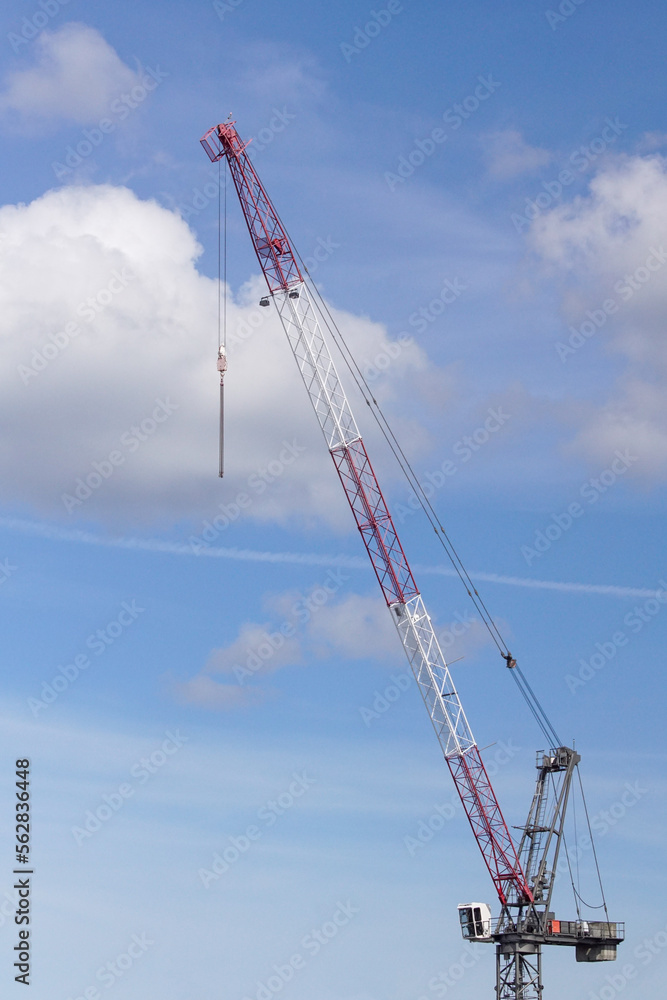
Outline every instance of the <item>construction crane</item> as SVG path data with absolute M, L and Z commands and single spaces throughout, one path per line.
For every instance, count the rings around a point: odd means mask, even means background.
M 259 305 L 275 306 L 395 626 L 413 672 L 474 835 L 500 901 L 500 916 L 493 924 L 489 905 L 474 902 L 458 906 L 461 929 L 466 941 L 496 944 L 496 1000 L 542 1000 L 541 952 L 543 944 L 575 946 L 577 962 L 612 961 L 624 936 L 623 924 L 608 921 L 558 921 L 550 908 L 572 780 L 580 758 L 573 749 L 562 745 L 508 649 L 501 649 L 508 667 L 522 678 L 517 682 L 551 745 L 538 755 L 538 775 L 536 789 L 518 850 L 509 832 L 447 664 L 376 477 L 323 332 L 323 325 L 333 334 L 331 315 L 318 301 L 318 291 L 306 281 L 304 268 L 280 219 L 253 166 L 232 120 L 208 129 L 200 141 L 212 162 L 226 160 L 268 290 Z

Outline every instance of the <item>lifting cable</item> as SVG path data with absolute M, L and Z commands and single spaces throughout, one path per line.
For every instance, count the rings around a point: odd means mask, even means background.
M 310 280 L 309 285 L 317 300 L 321 317 L 327 330 L 336 344 L 351 375 L 425 515 L 429 521 L 441 545 L 478 613 L 490 636 L 509 668 L 520 692 L 549 745 L 554 748 L 562 745 L 555 730 L 523 672 L 514 659 L 484 601 L 472 581 L 461 559 L 385 415 L 335 321 L 326 302 L 313 281 L 300 254 L 296 251 L 300 263 Z M 287 233 L 292 244 L 291 236 Z
M 351 376 L 366 403 L 422 510 L 428 519 L 440 543 L 491 637 L 506 663 L 524 700 L 548 743 L 555 748 L 563 745 L 530 684 L 511 653 L 488 609 L 472 580 L 394 432 L 389 422 L 335 321 L 327 304 L 313 280 L 298 250 L 293 249 L 309 281 L 309 286 L 317 301 L 320 317 L 336 345 Z M 595 864 L 602 903 L 596 906 L 586 903 L 575 886 L 570 858 L 564 832 L 563 841 L 578 916 L 581 920 L 580 903 L 591 909 L 604 909 L 607 921 L 609 917 L 581 775 L 577 764 L 577 773 Z M 274 206 L 270 203 L 293 248 L 295 244 Z M 579 858 L 576 857 L 577 880 L 579 883 Z
M 219 173 L 218 180 L 218 315 L 218 352 L 217 369 L 220 375 L 219 430 L 219 477 L 224 477 L 224 377 L 227 367 L 226 347 L 227 343 L 227 185 L 228 178 L 227 169 L 227 158 L 225 157 L 224 210 L 224 227 L 221 222 L 222 206 L 222 161 L 218 160 Z
M 424 513 L 428 519 L 440 543 L 493 641 L 509 668 L 520 692 L 549 745 L 554 748 L 562 745 L 554 728 L 526 678 L 512 655 L 487 607 L 472 581 L 459 555 L 440 520 L 414 469 L 409 461 L 335 321 L 326 302 L 311 277 L 307 267 L 288 230 L 267 193 L 265 193 L 268 204 L 288 238 L 292 250 L 309 280 L 309 285 L 317 300 L 321 319 L 336 345 L 351 376 L 373 416 L 380 430 Z
M 563 844 L 565 852 L 570 880 L 574 896 L 577 915 L 577 919 L 581 921 L 580 897 L 575 887 L 567 843 L 565 833 L 563 833 Z
M 591 842 L 597 877 L 601 895 L 602 903 L 594 906 L 585 902 L 575 889 L 575 894 L 584 905 L 592 909 L 604 909 L 607 923 L 610 923 L 606 899 L 603 886 L 592 829 L 589 816 L 588 809 L 578 763 L 576 766 L 578 780 L 585 812 L 589 837 Z

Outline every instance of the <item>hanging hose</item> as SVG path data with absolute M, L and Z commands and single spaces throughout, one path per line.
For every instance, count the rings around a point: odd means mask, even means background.
M 217 370 L 220 374 L 219 427 L 219 478 L 224 477 L 224 376 L 227 369 L 226 343 L 227 325 L 227 162 L 225 157 L 224 212 L 224 238 L 221 245 L 221 237 L 223 233 L 223 227 L 221 223 L 221 207 L 222 195 L 221 172 L 221 160 L 218 161 L 219 172 L 218 183 L 218 349 Z

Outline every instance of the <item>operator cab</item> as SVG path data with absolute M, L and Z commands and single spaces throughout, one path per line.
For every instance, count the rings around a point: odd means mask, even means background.
M 458 905 L 459 918 L 464 939 L 475 941 L 491 941 L 491 908 L 485 903 L 472 902 L 472 903 Z

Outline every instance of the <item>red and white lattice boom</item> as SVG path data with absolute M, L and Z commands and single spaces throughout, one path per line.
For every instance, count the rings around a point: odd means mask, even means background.
M 258 259 L 351 508 L 465 810 L 502 905 L 510 898 L 530 903 L 532 895 L 437 638 L 385 502 L 321 328 L 311 295 L 283 226 L 254 169 L 232 121 L 210 129 L 200 140 L 212 163 L 226 157 Z

